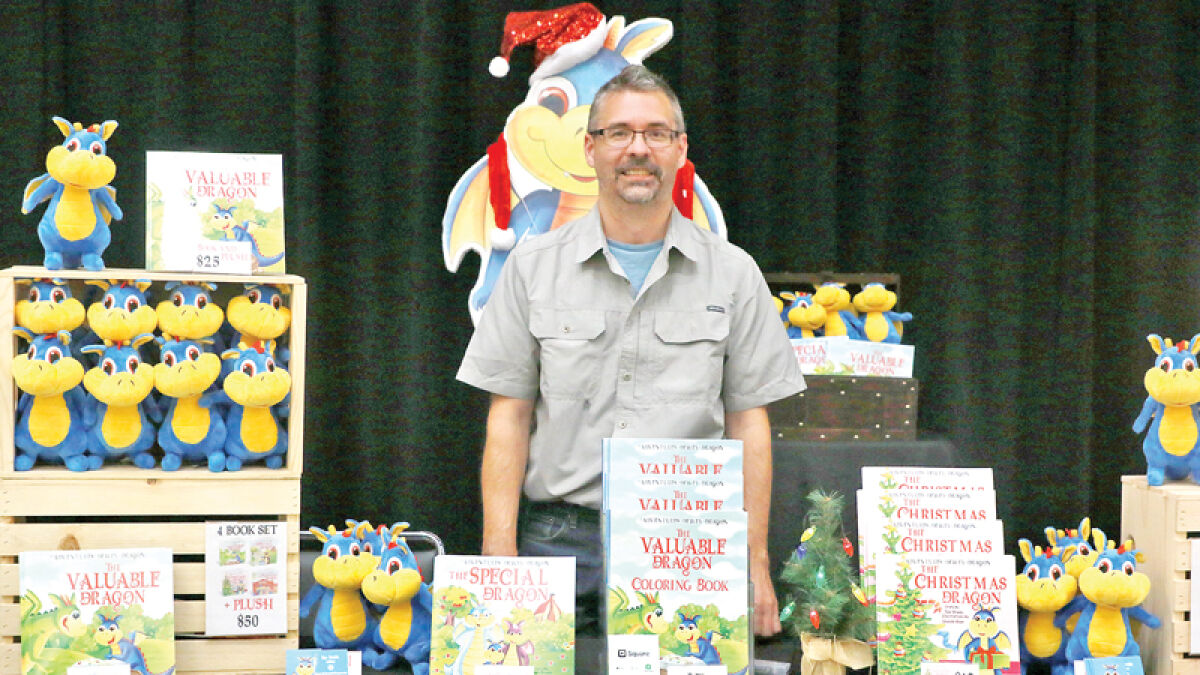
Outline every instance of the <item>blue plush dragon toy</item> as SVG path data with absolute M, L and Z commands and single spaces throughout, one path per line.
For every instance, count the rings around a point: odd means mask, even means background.
M 1133 430 L 1140 433 L 1150 427 L 1143 443 L 1143 450 L 1147 464 L 1147 481 L 1150 486 L 1163 485 L 1164 479 L 1179 480 L 1191 473 L 1193 480 L 1200 482 L 1200 370 L 1197 366 L 1196 354 L 1200 351 L 1200 333 L 1190 340 L 1174 344 L 1152 333 L 1147 338 L 1156 354 L 1154 364 L 1144 375 L 1144 384 L 1148 394 L 1140 414 L 1134 421 Z
M 24 191 L 22 213 L 28 213 L 41 202 L 49 200 L 49 204 L 39 223 L 38 233 L 45 252 L 44 265 L 49 270 L 82 267 L 96 272 L 104 268 L 103 254 L 111 239 L 109 224 L 112 219 L 120 220 L 124 215 L 115 200 L 116 190 L 109 185 L 116 175 L 116 165 L 107 155 L 107 142 L 118 126 L 117 122 L 110 120 L 84 128 L 80 123 L 72 123 L 62 117 L 52 117 L 53 121 L 65 138 L 62 144 L 51 149 L 46 158 L 47 172 L 29 182 Z
M 170 472 L 179 469 L 185 461 L 205 461 L 210 471 L 222 472 L 226 465 L 225 445 L 226 427 L 222 415 L 213 407 L 218 392 L 206 393 L 220 375 L 222 363 L 218 355 L 204 351 L 205 344 L 212 344 L 210 339 L 188 340 L 165 335 L 155 339 L 160 346 L 161 362 L 155 365 L 155 386 L 164 397 L 162 402 L 168 406 L 157 436 L 158 444 L 163 450 L 162 468 Z
M 231 405 L 225 421 L 227 429 L 225 448 L 227 470 L 236 471 L 247 461 L 263 461 L 268 468 L 276 469 L 283 465 L 288 446 L 287 432 L 281 425 L 278 418 L 288 416 L 291 381 L 289 373 L 275 363 L 273 355 L 274 341 L 250 343 L 241 342 L 238 348 L 224 351 L 221 358 L 234 361 L 234 369 L 225 378 L 223 392 L 218 392 L 215 401 Z
M 87 453 L 87 429 L 95 423 L 94 413 L 80 386 L 84 373 L 82 364 L 70 355 L 69 348 L 71 337 L 69 331 L 61 330 L 56 333 L 37 335 L 25 328 L 17 327 L 13 331 L 30 343 L 28 351 L 14 358 L 11 369 L 17 386 L 22 392 L 17 407 L 17 421 L 14 438 L 18 451 L 14 464 L 16 471 L 30 470 L 38 459 L 64 463 L 72 472 L 98 468 L 104 458 Z
M 289 328 L 291 321 L 291 313 L 284 301 L 284 294 L 288 293 L 290 287 L 283 285 L 261 284 L 246 284 L 244 293 L 229 299 L 226 310 L 226 317 L 229 325 L 235 331 L 229 341 L 232 346 L 242 342 L 251 343 L 278 340 Z M 286 368 L 290 358 L 290 351 L 277 345 L 275 357 L 278 364 Z M 226 362 L 225 375 L 232 370 L 232 363 Z
M 223 349 L 216 334 L 224 321 L 224 312 L 212 299 L 212 294 L 217 289 L 216 285 L 209 282 L 173 282 L 166 283 L 164 289 L 169 293 L 168 297 L 156 306 L 156 311 L 159 327 L 163 333 L 184 339 L 199 340 L 203 338 L 211 338 L 213 342 L 212 350 L 219 352 Z
M 812 302 L 825 309 L 824 335 L 829 336 L 847 336 L 852 339 L 862 339 L 861 324 L 854 310 L 850 294 L 843 283 L 835 282 L 828 282 L 816 287 L 813 296 Z
M 606 18 L 597 8 L 586 2 L 552 10 L 509 13 L 505 26 L 504 56 L 493 60 L 493 75 L 502 76 L 508 72 L 508 58 L 516 44 L 536 43 L 535 66 L 525 100 L 511 112 L 497 141 L 487 149 L 487 154 L 465 172 L 449 196 L 442 223 L 442 244 L 446 267 L 454 273 L 469 250 L 481 255 L 479 274 L 467 301 L 472 320 L 477 321 L 513 246 L 525 238 L 544 233 L 589 212 L 598 195 L 595 173 L 584 156 L 582 136 L 596 90 L 630 64 L 638 64 L 665 45 L 673 35 L 672 22 L 652 17 L 626 25 L 623 17 Z M 689 161 L 677 174 L 673 198 L 682 213 L 724 238 L 725 224 L 719 207 Z
M 1150 580 L 1145 574 L 1137 571 L 1137 564 L 1142 561 L 1142 554 L 1133 548 L 1133 540 L 1128 540 L 1118 548 L 1110 541 L 1097 557 L 1095 563 L 1079 575 L 1079 594 L 1055 617 L 1054 626 L 1065 627 L 1068 618 L 1077 613 L 1081 615 L 1067 645 L 1066 657 L 1070 662 L 1092 657 L 1137 656 L 1141 652 L 1132 634 L 1131 621 L 1137 621 L 1151 628 L 1158 628 L 1162 622 L 1140 605 L 1150 592 Z
M 379 567 L 365 577 L 361 587 L 363 595 L 369 602 L 386 607 L 374 632 L 373 639 L 375 646 L 393 658 L 402 657 L 407 661 L 415 675 L 426 675 L 429 671 L 429 657 L 431 645 L 431 632 L 432 594 L 427 584 L 423 582 L 415 557 L 402 536 L 402 532 L 408 528 L 408 523 L 402 522 L 393 525 L 387 532 L 388 541 L 379 554 Z
M 373 668 L 387 668 L 395 661 L 395 657 L 384 653 L 375 646 L 373 638 L 378 621 L 369 610 L 365 599 L 360 592 L 364 579 L 378 568 L 379 557 L 362 549 L 362 540 L 370 526 L 365 520 L 354 529 L 337 530 L 332 525 L 326 530 L 314 527 L 309 529 L 323 545 L 321 555 L 314 561 L 312 570 L 315 583 L 300 601 L 299 612 L 301 617 L 307 617 L 316 609 L 314 625 L 314 641 L 318 647 L 362 650 L 363 663 Z
M 900 343 L 903 332 L 903 323 L 912 319 L 911 313 L 892 311 L 897 301 L 896 293 L 887 289 L 883 284 L 873 282 L 863 286 L 862 290 L 853 296 L 852 303 L 860 315 L 859 321 L 863 338 L 869 341 L 891 343 Z
M 157 315 L 153 307 L 149 304 L 146 292 L 152 283 L 144 278 L 132 281 L 112 280 L 88 280 L 83 283 L 98 287 L 102 293 L 99 299 L 87 308 L 88 325 L 99 338 L 116 342 L 129 342 L 136 336 L 144 334 L 151 334 L 157 329 Z
M 69 286 L 62 279 L 16 279 L 18 285 L 30 285 L 25 297 L 15 303 L 15 315 L 16 324 L 36 334 L 56 333 L 60 331 L 73 331 L 82 325 L 85 317 L 84 305 L 74 297 Z
M 813 338 L 822 333 L 826 318 L 826 312 L 823 307 L 814 303 L 811 294 L 786 291 L 779 294 L 779 303 L 781 319 L 786 328 L 789 338 Z
M 1071 675 L 1073 668 L 1066 658 L 1067 631 L 1054 625 L 1055 616 L 1076 596 L 1077 583 L 1075 578 L 1066 572 L 1062 552 L 1057 548 L 1034 546 L 1029 539 L 1020 539 L 1018 543 L 1025 565 L 1016 578 L 1016 594 L 1018 605 L 1023 610 L 1019 617 L 1019 629 L 1021 641 L 1021 670 L 1023 675 L 1032 663 L 1044 664 L 1051 669 L 1051 675 Z
M 156 429 L 149 421 L 159 422 L 162 418 L 161 412 L 151 393 L 154 387 L 154 367 L 143 361 L 138 347 L 154 340 L 153 334 L 144 333 L 127 342 L 115 342 L 106 340 L 104 345 L 90 345 L 82 348 L 83 354 L 98 354 L 99 364 L 85 373 L 83 380 L 84 387 L 94 398 L 96 423 L 89 430 L 89 450 L 100 458 L 127 456 L 136 466 L 147 469 L 155 467 L 156 459 L 150 451 L 155 442 Z

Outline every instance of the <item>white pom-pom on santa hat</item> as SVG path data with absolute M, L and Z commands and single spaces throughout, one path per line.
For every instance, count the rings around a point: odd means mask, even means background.
M 516 237 L 515 233 L 512 229 L 507 227 L 502 229 L 497 227 L 490 230 L 489 243 L 493 250 L 507 251 L 512 249 L 516 243 Z
M 510 66 L 508 60 L 502 56 L 498 56 L 493 58 L 489 64 L 488 70 L 491 75 L 498 78 L 503 78 L 508 74 Z

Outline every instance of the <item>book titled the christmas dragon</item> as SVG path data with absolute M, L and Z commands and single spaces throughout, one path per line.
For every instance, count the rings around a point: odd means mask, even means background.
M 575 559 L 571 557 L 506 557 L 443 555 L 436 558 L 434 570 L 430 674 L 483 673 L 511 673 L 515 675 L 559 675 L 574 672 L 574 643 Z
M 657 652 L 657 665 L 669 671 L 677 667 L 704 669 L 695 671 L 737 673 L 746 669 L 750 660 L 749 587 L 747 573 L 747 519 L 745 511 L 694 513 L 649 511 L 637 512 L 610 511 L 608 517 L 606 556 L 608 592 L 607 626 L 610 673 L 617 653 Z
M 24 673 L 62 673 L 73 664 L 112 660 L 128 663 L 133 672 L 157 674 L 171 671 L 174 666 L 174 600 L 171 550 L 163 548 L 87 550 L 29 551 L 19 554 L 21 649 Z
M 1013 557 L 1001 555 L 980 556 L 957 554 L 913 554 L 901 555 L 882 553 L 877 555 L 877 661 L 880 675 L 949 675 L 968 671 L 982 675 L 1015 675 L 1020 673 L 1018 622 Z

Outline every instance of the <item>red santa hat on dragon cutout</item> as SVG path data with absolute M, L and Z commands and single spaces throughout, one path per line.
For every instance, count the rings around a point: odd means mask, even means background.
M 578 3 L 550 10 L 509 13 L 506 17 L 500 53 L 489 65 L 489 72 L 496 77 L 505 77 L 509 70 L 509 60 L 515 47 L 530 44 L 535 46 L 533 62 L 536 68 L 529 78 L 530 83 L 561 72 L 590 58 L 603 46 L 608 31 L 604 15 L 592 3 Z

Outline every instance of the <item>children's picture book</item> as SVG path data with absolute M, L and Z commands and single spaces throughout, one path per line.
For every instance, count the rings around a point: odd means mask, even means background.
M 651 670 L 683 668 L 687 672 L 738 672 L 750 665 L 752 632 L 749 620 L 747 517 L 745 511 L 697 512 L 611 511 L 606 514 L 606 576 L 608 600 L 606 630 L 608 637 L 609 672 L 624 672 L 647 665 L 647 651 L 651 649 Z M 622 654 L 635 663 L 624 662 Z
M 983 675 L 1020 674 L 1018 621 L 1013 556 L 986 556 L 938 554 L 878 554 L 877 559 L 877 661 L 880 675 L 923 673 L 946 675 L 968 668 Z
M 21 653 L 28 672 L 62 673 L 75 664 L 86 665 L 112 660 L 129 664 L 135 672 L 164 672 L 174 667 L 174 599 L 172 551 L 164 548 L 28 551 L 19 554 Z
M 856 510 L 859 526 L 859 545 L 860 567 L 864 590 L 870 598 L 874 598 L 875 576 L 875 553 L 887 550 L 898 553 L 908 550 L 942 548 L 945 553 L 958 549 L 967 552 L 989 548 L 986 537 L 993 537 L 997 517 L 995 492 L 990 486 L 991 474 L 972 473 L 980 470 L 937 469 L 932 471 L 947 473 L 936 477 L 915 473 L 893 473 L 890 469 L 877 476 L 869 476 L 864 467 L 864 488 L 856 492 Z M 934 535 L 953 532 L 969 537 L 964 541 L 950 541 L 949 537 L 934 541 L 921 541 L 906 532 L 913 527 Z M 989 546 L 999 552 L 998 545 L 994 543 Z M 1003 542 L 1002 536 L 992 541 Z
M 741 441 L 723 439 L 713 440 L 605 438 L 603 444 L 603 510 L 666 511 L 696 512 L 744 509 L 743 457 Z
M 285 272 L 283 167 L 282 155 L 223 153 L 148 151 L 146 170 L 146 267 L 152 270 L 208 272 L 243 274 Z
M 432 591 L 433 598 L 430 670 L 433 674 L 474 672 L 480 675 L 548 675 L 574 672 L 575 612 L 575 557 L 505 557 L 442 555 L 435 560 Z

